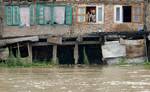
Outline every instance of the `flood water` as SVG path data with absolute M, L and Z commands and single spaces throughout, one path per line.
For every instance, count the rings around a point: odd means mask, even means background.
M 142 66 L 133 66 L 129 65 L 131 66 L 107 66 L 81 67 L 73 66 L 75 67 L 65 67 L 45 68 L 12 68 L 14 69 L 8 68 L 1 68 L 0 71 L 0 92 L 150 92 L 150 69 L 146 69 Z

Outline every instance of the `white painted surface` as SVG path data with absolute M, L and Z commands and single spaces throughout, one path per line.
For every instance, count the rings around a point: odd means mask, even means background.
M 126 55 L 126 47 L 123 45 L 119 44 L 119 40 L 118 42 L 116 41 L 114 42 L 108 42 L 104 45 L 102 47 L 102 53 L 104 58 L 112 58 L 121 57 L 125 57 Z
M 30 12 L 29 7 L 21 7 L 20 10 L 20 16 L 21 26 L 30 26 Z

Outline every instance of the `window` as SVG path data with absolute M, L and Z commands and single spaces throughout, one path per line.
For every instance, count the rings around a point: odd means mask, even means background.
M 131 22 L 132 18 L 132 10 L 131 6 L 123 6 L 123 22 Z
M 99 23 L 103 23 L 104 21 L 104 6 L 98 6 L 97 9 L 97 17 L 96 15 L 97 19 L 98 24 Z
M 103 23 L 104 12 L 104 8 L 101 4 L 101 6 L 92 5 L 89 5 L 85 6 L 80 6 L 78 7 L 77 16 L 77 22 L 82 23 L 86 22 L 89 23 Z
M 20 25 L 23 26 L 30 26 L 30 8 L 28 7 L 20 7 L 20 23 L 21 21 Z
M 17 6 L 13 5 L 5 6 L 5 14 L 6 24 L 10 26 L 28 26 L 36 24 L 42 25 L 51 24 L 64 24 L 71 25 L 72 23 L 72 6 L 69 5 L 65 6 L 55 6 L 43 4 L 37 4 L 35 9 L 35 6 L 31 4 L 30 6 Z
M 133 6 L 133 18 L 132 16 L 133 22 L 142 22 L 143 20 L 142 21 L 143 16 L 142 18 L 143 14 L 142 8 L 143 9 L 141 6 Z
M 57 7 L 54 7 L 54 24 L 64 24 L 65 22 L 65 7 L 61 6 Z
M 143 7 L 142 9 L 141 5 L 137 6 L 127 6 L 115 5 L 114 10 L 114 19 L 115 23 L 119 23 L 134 22 L 142 22 L 142 18 L 143 18 L 142 16 L 143 12 L 142 11 Z
M 11 5 L 7 5 L 9 6 L 5 6 L 5 14 L 6 24 L 10 26 L 31 26 L 29 25 L 34 24 L 34 15 L 33 17 L 34 13 L 34 7 L 32 4 L 30 7 L 26 6 L 21 7 L 23 6 L 18 7 L 20 6 Z
M 77 17 L 78 21 L 79 22 L 85 22 L 86 20 L 86 8 L 84 7 L 79 7 L 78 10 L 78 19 Z
M 38 24 L 42 25 L 45 24 L 65 24 L 69 25 L 72 24 L 72 7 L 68 5 L 69 6 L 57 6 L 43 5 L 39 4 L 37 7 L 37 12 L 38 10 L 37 15 L 37 20 Z
M 46 24 L 45 17 L 45 5 L 39 4 L 37 4 L 37 16 L 36 14 L 37 18 L 37 23 L 40 24 Z
M 20 10 L 19 12 L 19 6 L 5 6 L 5 10 L 6 24 L 9 25 L 15 25 L 13 26 L 18 25 L 19 25 L 20 21 L 20 12 L 19 14 Z
M 114 11 L 115 9 L 114 14 L 114 19 L 115 23 L 122 23 L 123 18 L 121 17 L 123 16 L 122 13 L 122 6 L 118 5 L 116 5 Z

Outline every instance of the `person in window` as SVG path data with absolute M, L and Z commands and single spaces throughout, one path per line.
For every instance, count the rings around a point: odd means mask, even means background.
M 96 10 L 92 9 L 91 10 L 89 16 L 89 22 L 93 22 L 94 24 L 96 21 Z

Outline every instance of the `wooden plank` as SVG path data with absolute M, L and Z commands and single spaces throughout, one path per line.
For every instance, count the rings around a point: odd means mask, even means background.
M 62 37 L 58 36 L 52 36 L 48 37 L 47 41 L 48 43 L 57 44 L 62 44 Z
M 130 58 L 142 57 L 145 56 L 144 45 L 127 45 L 126 48 L 127 57 Z
M 145 56 L 145 51 L 144 47 L 145 49 L 144 43 L 144 39 L 138 40 L 122 40 L 124 39 L 120 40 L 120 42 L 121 44 L 126 46 L 126 53 L 128 58 L 133 58 Z
M 11 44 L 25 41 L 29 41 L 34 42 L 39 41 L 39 37 L 38 36 L 34 36 L 32 37 L 26 37 L 14 38 L 4 39 L 0 40 L 0 46 L 4 46 L 8 44 Z

